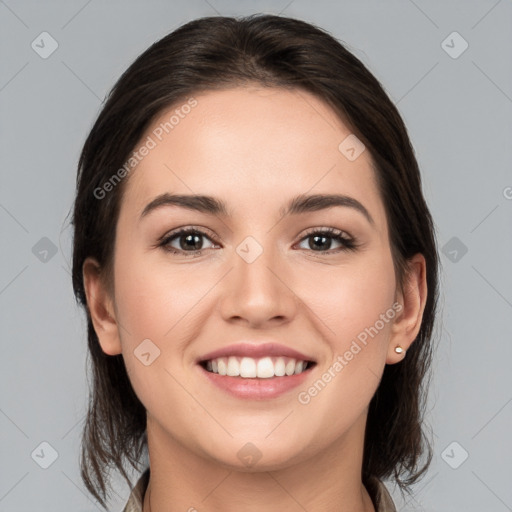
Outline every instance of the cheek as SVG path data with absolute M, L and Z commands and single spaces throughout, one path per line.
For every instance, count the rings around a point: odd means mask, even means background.
M 117 261 L 115 274 L 116 284 L 116 302 L 119 315 L 125 329 L 121 329 L 121 333 L 123 345 L 128 344 L 138 343 L 147 338 L 157 340 L 158 344 L 172 335 L 174 327 L 198 302 L 204 292 L 200 283 L 191 284 L 191 273 L 184 270 L 184 266 L 174 265 L 165 265 L 165 261 L 159 258 L 150 258 L 142 254 L 121 258 Z
M 362 339 L 366 328 L 371 328 L 378 321 L 379 339 L 383 339 L 387 334 L 391 325 L 389 321 L 383 324 L 380 320 L 382 314 L 393 315 L 392 307 L 395 295 L 395 277 L 393 265 L 390 253 L 383 251 L 368 258 L 361 258 L 353 265 L 342 266 L 302 277 L 303 281 L 301 287 L 303 291 L 303 297 L 326 328 L 325 332 L 331 343 L 332 349 L 339 353 L 348 349 L 352 339 L 363 333 Z M 307 282 L 315 284 L 307 286 Z
M 158 392 L 162 387 L 162 381 L 172 380 L 168 374 L 164 373 L 166 369 L 182 381 L 181 375 L 185 370 L 183 363 L 190 341 L 198 337 L 204 324 L 203 318 L 211 311 L 204 305 L 212 303 L 204 299 L 219 277 L 215 272 L 196 272 L 185 265 L 169 264 L 164 257 L 150 258 L 146 256 L 133 254 L 128 257 L 120 258 L 115 267 L 116 290 L 115 292 L 123 357 L 135 391 L 143 403 L 149 406 L 156 401 Z M 159 397 L 164 401 L 170 397 Z
M 330 276 L 326 275 L 317 280 L 308 300 L 316 314 L 329 329 L 323 329 L 329 345 L 332 359 L 324 362 L 316 380 L 308 387 L 299 390 L 297 398 L 304 421 L 312 432 L 322 428 L 325 443 L 349 428 L 365 410 L 377 388 L 384 368 L 390 330 L 395 313 L 393 308 L 395 289 L 395 277 L 391 258 L 383 256 L 367 262 L 363 265 L 351 267 Z M 321 294 L 322 301 L 317 300 Z
M 148 411 L 157 411 L 160 405 L 169 400 L 174 403 L 180 403 L 182 398 L 178 386 L 173 385 L 173 379 L 165 370 L 171 368 L 172 374 L 176 373 L 168 361 L 181 361 L 186 339 L 183 335 L 184 327 L 189 324 L 189 314 L 203 293 L 201 283 L 191 284 L 190 274 L 179 269 L 164 265 L 159 259 L 133 254 L 120 257 L 115 266 L 115 292 L 120 336 L 124 361 L 133 389 Z

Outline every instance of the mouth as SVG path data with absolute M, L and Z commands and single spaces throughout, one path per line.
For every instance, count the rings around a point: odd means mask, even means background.
M 230 356 L 200 361 L 197 366 L 208 384 L 226 394 L 239 400 L 272 400 L 291 392 L 299 386 L 305 386 L 317 363 L 312 361 L 302 360 L 286 357 L 273 357 L 269 356 L 258 358 Z
M 238 399 L 251 400 L 266 400 L 273 399 L 290 392 L 295 388 L 305 384 L 317 364 L 311 355 L 307 355 L 289 346 L 273 342 L 260 342 L 256 343 L 252 342 L 243 342 L 220 348 L 198 358 L 196 362 L 202 376 L 206 378 L 208 385 Z
M 200 361 L 199 365 L 207 372 L 221 376 L 233 377 L 237 377 L 241 379 L 272 379 L 284 377 L 284 378 L 302 374 L 313 368 L 317 362 L 281 356 L 276 357 L 266 356 L 258 358 L 248 357 L 230 356 L 228 357 L 219 357 Z

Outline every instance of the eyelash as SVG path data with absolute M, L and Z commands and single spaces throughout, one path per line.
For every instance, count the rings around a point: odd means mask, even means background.
M 322 251 L 317 251 L 309 250 L 315 253 L 332 255 L 344 251 L 355 251 L 359 246 L 355 238 L 343 236 L 344 232 L 334 228 L 312 228 L 300 239 L 299 243 L 306 239 L 315 235 L 330 238 L 341 243 L 342 247 L 334 250 Z M 189 251 L 178 250 L 169 246 L 170 242 L 184 235 L 194 234 L 206 237 L 215 244 L 216 242 L 202 230 L 192 227 L 184 228 L 166 235 L 158 241 L 157 246 L 168 252 L 175 254 L 182 254 L 188 257 L 200 256 L 205 249 Z

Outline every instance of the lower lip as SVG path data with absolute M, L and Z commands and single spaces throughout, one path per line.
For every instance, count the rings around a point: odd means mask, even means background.
M 308 369 L 299 374 L 289 376 L 266 378 L 262 379 L 258 378 L 246 378 L 226 376 L 211 372 L 198 365 L 202 373 L 206 375 L 210 382 L 226 392 L 238 398 L 244 399 L 263 400 L 275 398 L 295 388 L 304 383 L 313 368 Z

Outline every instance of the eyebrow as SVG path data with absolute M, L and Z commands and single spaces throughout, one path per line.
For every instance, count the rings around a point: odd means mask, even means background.
M 337 194 L 322 194 L 306 195 L 302 194 L 291 199 L 287 205 L 279 210 L 281 217 L 326 209 L 334 207 L 348 207 L 354 209 L 363 215 L 372 226 L 375 226 L 375 221 L 365 207 L 357 200 L 349 196 Z M 165 193 L 158 196 L 146 205 L 140 216 L 140 220 L 152 212 L 162 207 L 169 206 L 177 206 L 190 210 L 213 215 L 225 216 L 229 216 L 226 203 L 221 200 L 211 196 L 203 195 L 180 195 Z

